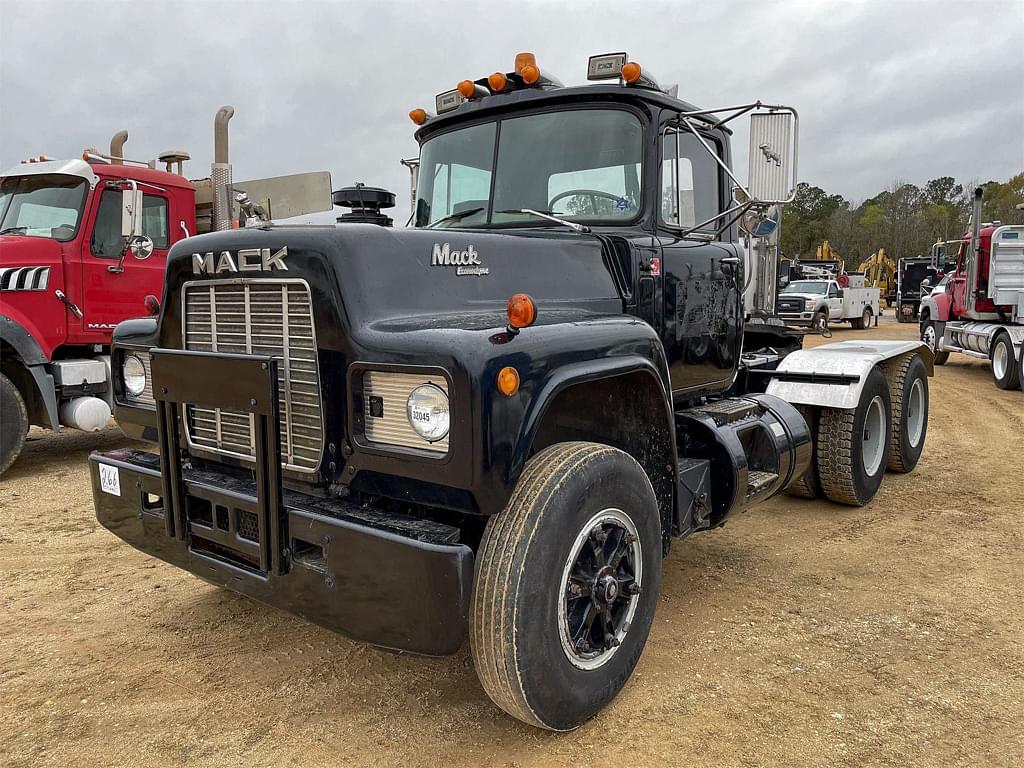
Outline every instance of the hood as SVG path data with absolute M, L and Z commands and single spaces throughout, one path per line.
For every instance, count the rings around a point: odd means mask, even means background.
M 780 293 L 778 297 L 778 301 L 784 301 L 788 299 L 798 299 L 802 300 L 807 299 L 816 300 L 825 298 L 825 294 L 819 294 L 788 292 L 786 293 Z
M 359 224 L 345 224 L 331 227 L 281 226 L 213 233 L 184 240 L 173 248 L 168 259 L 168 290 L 174 292 L 185 282 L 237 278 L 268 279 L 301 279 L 310 284 L 316 302 L 319 293 L 322 301 L 340 301 L 339 310 L 351 325 L 364 325 L 427 322 L 434 327 L 491 327 L 502 323 L 507 301 L 515 293 L 528 293 L 538 305 L 538 322 L 564 315 L 621 313 L 624 304 L 612 274 L 610 255 L 599 236 L 545 229 L 494 232 L 451 230 L 399 229 Z
M 63 283 L 62 243 L 46 238 L 17 235 L 2 235 L 0 239 L 0 291 L 32 291 L 61 288 Z

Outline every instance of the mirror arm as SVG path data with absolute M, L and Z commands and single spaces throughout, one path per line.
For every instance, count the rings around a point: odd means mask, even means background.
M 687 128 L 698 140 L 708 153 L 714 160 L 727 174 L 732 180 L 746 195 L 748 199 L 752 198 L 746 188 L 736 177 L 731 170 L 721 159 L 718 154 L 700 134 L 696 127 L 692 122 L 690 118 L 681 113 L 679 114 Z
M 725 230 L 741 217 L 754 203 L 747 201 L 731 207 L 691 227 L 681 229 L 680 235 L 685 236 L 690 234 L 713 222 L 735 213 L 737 214 L 734 218 L 715 233 L 712 238 Z

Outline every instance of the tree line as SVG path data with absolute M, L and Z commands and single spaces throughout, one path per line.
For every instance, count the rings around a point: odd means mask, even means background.
M 958 183 L 953 177 L 945 176 L 930 180 L 922 187 L 903 180 L 896 180 L 885 190 L 857 205 L 836 194 L 829 194 L 820 187 L 801 182 L 797 188 L 795 200 L 783 209 L 780 248 L 786 257 L 814 258 L 817 246 L 826 239 L 845 261 L 848 270 L 854 268 L 881 247 L 894 259 L 928 254 L 931 245 L 938 240 L 952 240 L 961 238 L 968 223 L 974 189 L 980 185 L 984 190 L 982 220 L 1014 224 L 1024 223 L 1024 212 L 1015 207 L 1024 202 L 1024 171 L 1004 182 Z

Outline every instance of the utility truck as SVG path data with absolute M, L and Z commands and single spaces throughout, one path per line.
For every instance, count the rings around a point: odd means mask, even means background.
M 811 327 L 816 330 L 825 330 L 830 322 L 849 322 L 854 329 L 865 329 L 880 312 L 880 290 L 876 287 L 867 287 L 864 274 L 842 274 L 835 278 L 803 279 L 790 282 L 781 291 L 777 301 L 778 314 L 786 324 Z
M 1001 389 L 1018 389 L 1024 377 L 1024 225 L 1006 225 L 980 222 L 983 188 L 975 189 L 970 228 L 960 243 L 955 268 L 939 284 L 944 290 L 934 290 L 921 302 L 920 319 L 921 339 L 933 349 L 936 364 L 943 365 L 952 353 L 989 360 L 995 385 Z M 947 258 L 951 250 L 946 243 Z
M 112 365 L 119 380 L 131 359 L 143 361 L 147 385 L 142 396 L 115 389 L 115 418 L 129 434 L 156 433 L 160 454 L 126 448 L 90 456 L 97 520 L 128 543 L 194 574 L 368 643 L 421 654 L 452 654 L 467 638 L 484 690 L 507 713 L 537 727 L 568 731 L 595 715 L 626 683 L 643 649 L 656 611 L 663 559 L 673 543 L 785 490 L 856 506 L 870 502 L 888 470 L 906 473 L 916 465 L 926 438 L 931 351 L 921 342 L 847 342 L 801 351 L 802 334 L 787 328 L 766 308 L 749 313 L 741 300 L 747 283 L 739 223 L 756 238 L 770 234 L 795 189 L 798 122 L 794 109 L 757 102 L 712 110 L 689 105 L 622 52 L 590 57 L 587 85 L 564 87 L 529 54 L 518 55 L 513 69 L 462 82 L 411 113 L 420 149 L 412 224 L 408 230 L 344 220 L 333 226 L 273 226 L 206 234 L 175 245 L 169 256 L 160 316 L 127 321 L 116 327 Z M 731 166 L 731 123 L 750 116 L 750 182 L 741 185 Z M 343 194 L 364 215 L 388 196 Z M 774 280 L 759 280 L 765 298 L 774 295 Z
M 110 419 L 115 385 L 110 376 L 110 334 L 121 320 L 159 314 L 167 253 L 176 243 L 195 233 L 232 228 L 236 210 L 282 217 L 331 208 L 329 174 L 321 173 L 242 182 L 233 192 L 228 152 L 228 122 L 235 111 L 227 105 L 215 115 L 215 156 L 210 178 L 190 182 L 181 173 L 189 154 L 177 149 L 160 154 L 163 170 L 156 169 L 157 161 L 136 162 L 123 157 L 128 131 L 118 131 L 111 140 L 109 155 L 87 148 L 81 159 L 55 160 L 43 156 L 21 163 L 0 176 L 0 475 L 19 455 L 30 424 L 59 431 L 63 426 L 92 432 L 106 427 Z M 130 366 L 126 386 L 129 394 L 145 396 L 146 371 Z

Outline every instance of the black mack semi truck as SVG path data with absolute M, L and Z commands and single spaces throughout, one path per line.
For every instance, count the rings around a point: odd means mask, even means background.
M 496 72 L 436 96 L 435 111 L 412 110 L 420 151 L 410 228 L 344 221 L 332 226 L 257 226 L 188 238 L 170 250 L 159 317 L 122 322 L 114 333 L 115 416 L 126 433 L 158 443 L 159 453 L 125 449 L 90 456 L 94 501 L 100 523 L 135 547 L 203 578 L 364 642 L 429 656 L 454 653 L 468 637 L 479 678 L 494 703 L 516 718 L 545 729 L 570 730 L 598 713 L 627 682 L 644 647 L 657 605 L 662 562 L 674 540 L 723 525 L 731 515 L 784 491 L 858 506 L 871 501 L 887 471 L 911 471 L 925 444 L 931 352 L 919 342 L 843 342 L 802 350 L 802 337 L 774 318 L 775 282 L 750 242 L 770 234 L 795 187 L 798 120 L 792 108 L 755 103 L 710 110 L 688 105 L 623 53 L 590 57 L 587 85 L 564 87 L 530 55 L 520 55 L 512 72 Z M 750 119 L 748 183 L 733 175 L 730 127 Z M 362 187 L 360 217 L 373 220 L 373 189 Z

